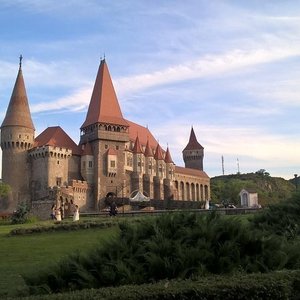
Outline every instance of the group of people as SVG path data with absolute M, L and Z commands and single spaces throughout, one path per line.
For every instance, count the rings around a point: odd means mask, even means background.
M 53 220 L 60 221 L 66 218 L 70 215 L 73 215 L 73 221 L 79 221 L 79 209 L 78 205 L 74 204 L 72 200 L 71 201 L 71 202 L 66 201 L 66 203 L 62 206 L 54 204 L 52 205 L 51 210 L 51 219 Z

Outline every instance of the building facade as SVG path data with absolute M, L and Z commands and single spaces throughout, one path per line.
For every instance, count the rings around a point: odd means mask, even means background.
M 136 192 L 141 192 L 152 199 L 161 200 L 179 200 L 204 201 L 210 199 L 210 179 L 203 170 L 204 149 L 198 142 L 192 127 L 189 141 L 183 152 L 185 167 L 175 166 L 168 147 L 165 151 L 155 139 L 149 129 L 124 118 L 113 85 L 106 61 L 102 60 L 100 64 L 86 117 L 80 129 L 80 140 L 77 145 L 61 127 L 49 127 L 36 137 L 31 115 L 23 77 L 21 61 L 15 84 L 5 117 L 1 126 L 2 170 L 2 176 L 3 182 L 9 184 L 12 189 L 11 203 L 7 210 L 15 209 L 18 203 L 23 202 L 32 203 L 49 200 L 54 194 L 59 196 L 60 201 L 72 201 L 79 205 L 81 211 L 93 211 L 101 209 L 105 206 L 105 199 L 112 196 L 128 198 Z

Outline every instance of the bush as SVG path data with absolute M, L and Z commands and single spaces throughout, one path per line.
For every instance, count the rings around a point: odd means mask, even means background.
M 12 216 L 11 219 L 12 224 L 22 224 L 26 223 L 27 217 L 27 215 L 29 211 L 28 207 L 26 203 L 23 202 L 19 204 L 16 211 L 14 211 Z
M 270 205 L 269 208 L 263 210 L 255 215 L 250 221 L 253 229 L 265 231 L 279 235 L 284 236 L 289 239 L 295 239 L 300 233 L 300 193 L 296 193 L 289 199 L 273 205 Z
M 24 235 L 37 233 L 61 231 L 69 231 L 86 229 L 95 228 L 107 228 L 116 225 L 116 223 L 110 222 L 105 222 L 87 221 L 89 222 L 84 222 L 68 223 L 58 222 L 53 225 L 49 226 L 37 226 L 30 228 L 16 228 L 10 231 L 10 235 Z
M 243 274 L 239 274 L 232 276 L 211 276 L 195 280 L 179 280 L 163 281 L 156 283 L 151 283 L 140 285 L 126 285 L 114 288 L 113 287 L 97 289 L 87 289 L 80 291 L 51 295 L 33 296 L 24 298 L 24 300 L 50 300 L 54 299 L 61 300 L 69 300 L 67 299 L 77 300 L 81 299 L 86 300 L 94 300 L 101 299 L 111 300 L 115 299 L 122 300 L 132 299 L 139 300 L 148 300 L 163 299 L 168 300 L 181 299 L 187 299 L 191 300 L 196 299 L 219 300 L 256 299 L 272 300 L 289 299 L 299 299 L 299 281 L 300 271 L 284 271 L 280 272 L 274 272 L 266 274 L 253 274 L 247 275 Z
M 300 265 L 300 253 L 295 250 L 300 247 L 296 242 L 292 245 L 283 237 L 268 233 L 267 237 L 263 232 L 250 230 L 249 226 L 235 218 L 223 218 L 215 212 L 205 215 L 197 215 L 193 213 L 173 213 L 152 219 L 146 219 L 134 224 L 120 223 L 120 236 L 112 240 L 84 256 L 73 254 L 62 261 L 57 267 L 42 274 L 36 274 L 36 277 L 25 277 L 26 282 L 33 290 L 42 285 L 46 291 L 58 292 L 88 288 L 96 288 L 108 286 L 117 286 L 127 284 L 140 284 L 148 282 L 154 282 L 164 279 L 180 279 L 195 278 L 210 274 L 227 274 L 240 271 L 245 272 L 266 272 L 282 269 L 286 267 L 293 268 Z

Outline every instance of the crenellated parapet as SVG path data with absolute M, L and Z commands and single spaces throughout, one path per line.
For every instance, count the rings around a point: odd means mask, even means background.
M 36 147 L 32 149 L 29 153 L 29 156 L 34 159 L 44 158 L 49 157 L 47 158 L 63 159 L 67 159 L 71 157 L 72 155 L 72 150 L 65 148 L 53 146 L 44 146 L 40 147 Z
M 6 130 L 2 130 L 1 141 L 1 146 L 2 150 L 14 149 L 18 149 L 22 151 L 31 149 L 33 146 L 33 141 L 34 137 L 33 134 L 28 132 L 28 130 L 22 130 L 22 128 L 17 129 L 15 128 L 6 128 Z

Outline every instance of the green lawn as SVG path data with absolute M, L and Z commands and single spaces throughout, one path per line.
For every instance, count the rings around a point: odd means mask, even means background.
M 0 299 L 6 296 L 15 296 L 19 292 L 27 288 L 21 274 L 34 272 L 38 272 L 56 263 L 63 257 L 75 251 L 82 252 L 91 249 L 116 233 L 116 227 L 104 229 L 90 229 L 75 231 L 44 233 L 20 236 L 7 236 L 12 229 L 21 227 L 31 227 L 37 225 L 29 224 L 22 225 L 0 225 Z M 47 225 L 47 222 L 42 224 Z

